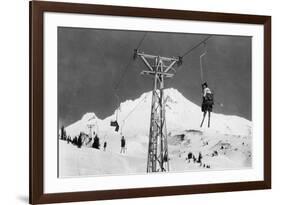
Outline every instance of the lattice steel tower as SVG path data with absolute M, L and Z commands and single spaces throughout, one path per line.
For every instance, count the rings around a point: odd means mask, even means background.
M 151 114 L 150 122 L 149 139 L 148 151 L 147 166 L 147 172 L 160 172 L 169 171 L 168 148 L 167 137 L 166 122 L 165 111 L 164 88 L 164 78 L 171 78 L 175 75 L 171 71 L 175 71 L 174 66 L 176 64 L 182 64 L 182 57 L 165 57 L 141 53 L 137 50 L 135 50 L 134 57 L 139 56 L 142 60 L 148 69 L 141 72 L 142 75 L 148 75 L 153 77 L 153 89 L 152 93 Z

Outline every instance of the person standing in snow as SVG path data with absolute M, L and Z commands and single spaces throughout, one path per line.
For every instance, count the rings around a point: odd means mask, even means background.
M 103 147 L 103 150 L 106 151 L 107 143 L 105 140 Z
M 125 149 L 126 143 L 124 136 L 122 136 L 121 139 L 121 149 L 120 153 L 125 153 Z
M 199 152 L 198 159 L 198 161 L 197 161 L 200 165 L 201 167 L 202 165 L 202 157 L 203 159 L 201 152 Z
M 205 81 L 202 85 L 203 99 L 201 107 L 201 111 L 203 112 L 203 118 L 200 127 L 202 127 L 207 111 L 208 113 L 208 127 L 210 127 L 210 113 L 212 112 L 213 104 L 214 104 L 213 95 L 206 82 Z
M 193 163 L 195 163 L 196 162 L 196 158 L 194 154 L 192 158 L 193 159 Z
M 192 159 L 193 155 L 190 151 L 188 154 L 187 160 L 188 158 L 188 162 L 189 164 Z

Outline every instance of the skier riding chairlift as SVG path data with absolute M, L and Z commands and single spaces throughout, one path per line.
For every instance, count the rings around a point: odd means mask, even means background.
M 110 125 L 110 126 L 115 127 L 115 132 L 118 132 L 119 131 L 119 127 L 120 127 L 118 123 L 118 112 L 120 108 L 119 106 L 118 109 L 116 111 L 116 119 L 115 120 L 111 120 Z M 115 93 L 115 96 L 117 99 L 118 104 L 120 101 L 119 97 L 117 93 Z
M 110 123 L 110 127 L 111 126 L 115 127 L 115 131 L 118 132 L 119 128 L 119 125 L 116 119 L 115 121 L 111 121 Z
M 203 99 L 202 103 L 201 110 L 203 113 L 203 118 L 200 127 L 202 127 L 207 111 L 208 113 L 208 127 L 210 127 L 210 113 L 212 112 L 213 104 L 214 106 L 213 94 L 209 88 L 208 87 L 207 82 L 204 82 L 202 85 Z

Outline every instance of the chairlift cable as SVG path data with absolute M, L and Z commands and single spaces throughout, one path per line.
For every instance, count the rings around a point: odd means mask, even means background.
M 181 56 L 182 58 L 189 54 L 190 53 L 195 49 L 201 45 L 203 43 L 204 43 L 212 37 L 212 35 L 209 35 L 209 36 L 205 38 L 201 41 L 186 52 Z
M 114 88 L 114 90 L 118 90 L 117 89 L 120 85 L 124 77 L 126 72 L 127 72 L 130 65 L 133 60 L 133 58 L 130 58 L 125 68 L 124 70 L 123 68 L 123 71 L 119 80 L 115 85 Z
M 121 133 L 123 128 L 123 127 L 125 123 L 125 122 L 128 118 L 136 109 L 145 99 L 147 99 L 149 93 L 147 93 L 144 98 L 140 100 L 136 106 L 128 113 L 122 121 L 123 121 L 123 123 L 121 127 Z
M 142 102 L 146 99 L 149 93 L 147 93 L 144 98 L 140 100 L 138 104 L 129 112 L 123 120 L 124 121 L 132 114 L 141 103 Z
M 139 49 L 145 38 L 147 34 L 147 33 L 146 31 L 139 43 L 137 47 L 137 51 Z
M 116 92 L 122 81 L 132 62 L 134 59 L 135 58 L 131 57 L 128 62 L 125 68 L 124 70 L 123 68 L 123 71 L 119 80 L 115 85 L 114 87 L 115 95 L 117 99 L 118 103 L 117 101 L 117 106 L 120 102 L 120 99 L 117 93 Z M 146 36 L 147 32 L 145 32 L 142 38 L 138 44 L 137 49 L 139 49 L 143 42 Z M 116 116 L 116 122 L 118 119 L 118 111 L 117 109 Z
M 134 59 L 132 58 L 134 57 L 131 57 L 128 62 L 125 68 L 124 70 L 123 68 L 123 71 L 119 80 L 115 85 L 114 88 L 114 90 L 118 90 L 117 89 L 120 85 L 125 75 L 128 70 L 128 69 L 130 66 L 130 65 Z M 146 31 L 142 38 L 139 42 L 137 48 L 138 49 L 139 49 L 144 40 L 146 36 L 147 32 Z

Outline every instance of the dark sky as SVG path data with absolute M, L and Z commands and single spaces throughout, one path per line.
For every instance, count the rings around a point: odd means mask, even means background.
M 72 28 L 58 27 L 58 106 L 59 126 L 64 125 L 66 126 L 78 120 L 87 112 L 93 112 L 102 119 L 112 114 L 117 107 L 117 99 L 115 95 L 114 85 L 118 83 L 127 64 L 133 56 L 133 52 L 143 37 L 145 32 L 133 31 L 89 29 L 85 28 Z M 198 105 L 201 105 L 200 55 L 206 50 L 206 54 L 203 60 L 204 79 L 208 82 L 210 89 L 214 91 L 216 102 L 224 106 L 215 105 L 214 112 L 241 116 L 251 120 L 251 37 L 213 35 L 207 42 L 205 49 L 203 44 L 183 58 L 183 64 L 177 68 L 177 72 L 174 78 L 166 81 L 166 88 L 173 87 L 177 89 L 187 98 Z M 147 32 L 139 50 L 147 53 L 170 57 L 183 55 L 188 50 L 208 36 L 207 35 L 174 33 Z M 118 88 L 118 93 L 121 102 L 127 99 L 133 99 L 152 89 L 152 79 L 140 75 L 140 72 L 146 68 L 140 59 L 132 61 Z

